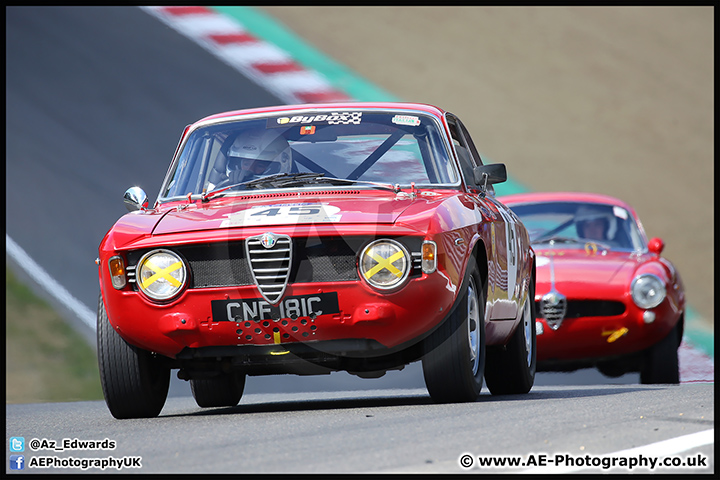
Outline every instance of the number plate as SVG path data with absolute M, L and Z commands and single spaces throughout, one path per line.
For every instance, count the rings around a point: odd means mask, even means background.
M 320 294 L 297 296 L 283 298 L 277 305 L 271 305 L 262 298 L 218 300 L 211 301 L 212 314 L 214 322 L 227 321 L 242 322 L 246 321 L 305 317 L 339 313 L 338 299 L 336 291 Z

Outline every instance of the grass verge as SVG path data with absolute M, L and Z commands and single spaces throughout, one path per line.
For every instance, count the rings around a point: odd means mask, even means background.
M 6 266 L 6 403 L 33 403 L 96 400 L 103 399 L 95 353 L 82 336 L 77 333 L 43 300 L 39 298 L 27 287 L 18 281 L 11 271 Z

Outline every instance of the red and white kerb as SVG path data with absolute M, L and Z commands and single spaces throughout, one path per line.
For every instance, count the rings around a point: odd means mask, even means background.
M 140 7 L 183 35 L 191 39 L 222 60 L 274 94 L 287 103 L 315 103 L 353 101 L 346 93 L 336 90 L 323 75 L 300 65 L 285 51 L 249 33 L 241 23 L 230 17 L 203 6 L 145 6 Z

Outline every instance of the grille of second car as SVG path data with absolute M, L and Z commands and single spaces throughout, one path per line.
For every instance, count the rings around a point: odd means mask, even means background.
M 544 305 L 540 302 L 536 302 L 536 316 L 552 320 L 568 318 L 615 316 L 622 315 L 626 309 L 625 304 L 621 302 L 605 300 L 568 300 L 566 304 L 564 315 L 560 318 L 561 309 L 556 306 L 555 307 Z
M 625 313 L 625 304 L 621 302 L 605 300 L 575 300 L 573 301 L 568 301 L 567 307 L 566 318 L 574 318 L 594 316 L 617 316 Z
M 550 302 L 543 300 L 541 303 L 541 307 L 542 317 L 546 319 L 547 321 L 552 323 L 561 321 L 565 318 L 567 301 L 563 298 L 561 298 L 555 302 Z

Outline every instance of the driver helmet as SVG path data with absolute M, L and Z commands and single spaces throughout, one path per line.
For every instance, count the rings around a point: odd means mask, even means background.
M 594 205 L 586 204 L 579 207 L 575 215 L 575 223 L 578 236 L 584 238 L 584 230 L 587 221 L 603 220 L 603 240 L 612 240 L 617 230 L 617 219 L 613 213 L 611 207 L 600 205 Z
M 240 133 L 226 153 L 227 160 L 226 173 L 233 183 L 246 181 L 263 176 L 278 173 L 287 173 L 291 171 L 291 151 L 287 140 L 274 130 L 250 130 Z

